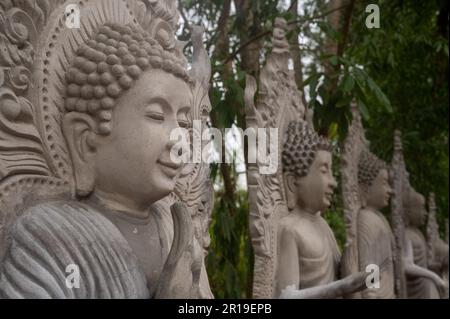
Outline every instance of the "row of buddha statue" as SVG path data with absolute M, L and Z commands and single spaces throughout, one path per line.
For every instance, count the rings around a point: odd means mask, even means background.
M 179 17 L 176 0 L 83 0 L 78 3 L 79 27 L 70 27 L 64 10 L 71 1 L 64 0 L 48 1 L 37 2 L 7 1 L 0 3 L 0 298 L 213 298 L 205 261 L 211 239 L 209 233 L 215 196 L 208 163 L 175 163 L 170 156 L 176 142 L 169 137 L 175 128 L 187 128 L 193 135 L 192 124 L 196 119 L 206 126 L 211 106 L 208 95 L 211 67 L 207 52 L 202 45 L 202 27 L 192 27 L 193 58 L 190 66 L 183 53 L 185 44 L 175 38 Z M 396 136 L 394 161 L 390 167 L 370 152 L 356 107 L 352 105 L 353 119 L 347 139 L 341 148 L 342 168 L 341 188 L 343 193 L 347 239 L 342 255 L 332 230 L 322 215 L 332 202 L 337 183 L 332 170 L 333 144 L 316 133 L 308 117 L 289 65 L 289 46 L 285 38 L 286 22 L 277 18 L 273 34 L 273 48 L 261 73 L 257 98 L 257 81 L 248 75 L 245 94 L 247 126 L 251 128 L 278 128 L 279 163 L 276 174 L 259 174 L 264 162 L 248 163 L 249 225 L 255 256 L 253 294 L 254 298 L 448 298 L 448 243 L 440 239 L 433 196 L 430 196 L 427 241 L 420 231 L 426 211 L 424 198 L 410 186 L 402 155 L 400 136 Z M 368 284 L 368 265 L 379 267 L 379 278 Z M 380 211 L 387 206 L 392 195 L 391 224 Z
M 342 145 L 332 147 L 331 142 L 316 132 L 298 95 L 293 73 L 289 68 L 289 47 L 285 37 L 287 25 L 283 19 L 276 19 L 273 37 L 273 50 L 260 76 L 258 97 L 254 98 L 258 82 L 253 77 L 247 76 L 246 101 L 247 127 L 278 127 L 281 131 L 279 141 L 279 160 L 281 164 L 277 173 L 270 176 L 258 174 L 263 163 L 251 164 L 248 172 L 250 216 L 250 228 L 255 256 L 253 291 L 255 298 L 420 298 L 448 298 L 448 244 L 441 239 L 435 217 L 434 195 L 430 195 L 429 205 L 430 209 L 427 226 L 427 240 L 422 231 L 427 213 L 425 199 L 410 184 L 403 157 L 400 131 L 394 134 L 394 157 L 390 165 L 380 159 L 370 151 L 356 102 L 351 104 L 352 120 L 348 134 Z M 323 215 L 330 206 L 337 183 L 332 171 L 333 148 L 339 150 L 342 197 L 346 230 L 346 242 L 341 253 L 333 232 Z M 382 212 L 391 204 L 390 217 Z M 376 279 L 368 276 L 375 269 L 377 273 Z

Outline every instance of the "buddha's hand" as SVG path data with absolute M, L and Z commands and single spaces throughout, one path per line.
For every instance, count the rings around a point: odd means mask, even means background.
M 433 261 L 429 263 L 428 268 L 429 269 L 437 273 L 439 273 L 442 267 L 442 263 L 435 261 Z
M 288 286 L 282 290 L 280 297 L 282 299 L 329 299 L 340 298 L 347 295 L 363 290 L 366 286 L 366 278 L 367 274 L 364 272 L 360 272 L 348 276 L 343 279 L 326 284 L 309 288 L 297 290 L 295 286 Z
M 284 289 L 282 291 L 279 297 L 281 299 L 296 299 L 296 298 L 292 296 L 295 296 L 299 290 L 297 289 L 295 285 L 292 285 L 288 286 Z
M 343 295 L 349 294 L 357 292 L 364 290 L 367 286 L 366 279 L 368 275 L 368 273 L 364 272 L 359 272 L 348 276 L 343 279 L 342 280 L 342 286 L 341 288 Z
M 174 226 L 174 237 L 171 249 L 161 275 L 160 281 L 154 298 L 198 298 L 199 280 L 201 268 L 202 256 L 201 250 L 199 251 L 198 243 L 194 239 L 194 235 L 192 219 L 187 209 L 183 203 L 177 202 L 171 206 L 171 210 Z
M 449 288 L 448 283 L 438 276 L 436 276 L 434 280 L 439 292 L 440 297 L 443 299 L 447 299 L 449 295 Z

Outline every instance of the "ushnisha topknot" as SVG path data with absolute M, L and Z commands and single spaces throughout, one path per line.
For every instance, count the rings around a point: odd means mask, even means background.
M 302 120 L 300 121 L 296 121 L 290 122 L 286 131 L 284 138 L 282 156 L 283 172 L 290 172 L 295 173 L 297 177 L 303 177 L 307 175 L 312 164 L 316 156 L 317 151 L 322 150 L 332 152 L 332 146 L 329 140 L 323 137 L 320 137 L 308 123 L 308 122 Z
M 388 166 L 385 162 L 381 160 L 372 153 L 366 150 L 363 150 L 360 155 L 358 165 L 358 184 L 366 186 L 371 186 L 381 170 L 384 169 L 388 170 Z
M 112 109 L 114 108 L 116 100 L 123 92 L 131 88 L 140 75 L 149 68 L 156 69 L 161 69 L 182 79 L 191 85 L 193 81 L 185 68 L 185 61 L 177 55 L 173 48 L 166 48 L 144 31 L 131 25 L 124 26 L 110 23 L 101 26 L 93 38 L 80 46 L 76 52 L 73 62 L 66 75 L 66 89 L 65 112 L 76 112 L 87 113 L 96 118 L 99 133 L 106 135 L 111 132 Z

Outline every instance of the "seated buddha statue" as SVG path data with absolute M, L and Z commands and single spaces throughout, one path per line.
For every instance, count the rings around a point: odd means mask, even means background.
M 389 199 L 393 192 L 390 186 L 389 179 L 388 168 L 387 164 L 368 151 L 364 150 L 360 155 L 358 165 L 358 182 L 361 199 L 361 209 L 357 218 L 357 245 L 359 258 L 358 263 L 360 269 L 372 264 L 378 266 L 380 270 L 380 279 L 379 288 L 375 289 L 367 289 L 362 292 L 362 298 L 377 298 L 388 299 L 395 298 L 395 292 L 394 285 L 395 281 L 394 272 L 394 263 L 392 249 L 394 244 L 394 240 L 391 228 L 385 216 L 380 211 L 389 205 Z
M 330 206 L 337 183 L 333 176 L 332 169 L 332 155 L 330 142 L 319 136 L 309 125 L 306 121 L 290 122 L 285 134 L 282 157 L 284 180 L 289 211 L 288 215 L 280 219 L 278 234 L 278 256 L 276 280 L 276 287 L 277 295 L 286 298 L 337 298 L 364 288 L 366 275 L 364 272 L 352 275 L 339 281 L 339 275 L 341 253 L 332 230 L 321 214 Z
M 405 222 L 406 226 L 405 233 L 406 238 L 412 250 L 413 260 L 414 264 L 428 270 L 430 266 L 428 263 L 427 244 L 424 236 L 420 229 L 424 225 L 427 212 L 425 207 L 426 203 L 424 196 L 419 193 L 410 186 L 405 192 L 403 206 L 405 210 Z M 422 272 L 427 276 L 407 276 L 407 290 L 408 298 L 415 299 L 436 299 L 440 298 L 439 288 L 445 291 L 445 284 L 435 272 Z
M 71 40 L 56 59 L 52 59 L 53 51 L 48 51 L 46 60 L 38 62 L 50 68 L 58 68 L 64 59 L 69 59 L 65 75 L 61 77 L 44 69 L 44 94 L 51 90 L 46 84 L 61 83 L 61 100 L 44 97 L 43 115 L 49 109 L 50 101 L 56 102 L 58 112 L 55 116 L 67 147 L 73 174 L 74 196 L 51 196 L 25 203 L 17 218 L 7 231 L 6 247 L 0 269 L 0 298 L 189 298 L 212 297 L 208 285 L 198 283 L 207 279 L 203 262 L 203 248 L 194 240 L 191 216 L 182 202 L 175 203 L 167 213 L 152 206 L 173 192 L 183 165 L 172 160 L 170 154 L 175 141 L 170 140 L 170 131 L 180 127 L 186 128 L 190 125 L 194 83 L 177 48 L 169 27 L 175 18 L 173 1 L 136 2 L 152 13 L 147 21 L 149 30 L 158 30 L 151 34 L 138 24 L 130 9 L 124 11 L 125 3 L 110 0 L 107 4 L 95 1 L 86 5 L 82 23 L 81 30 L 55 29 L 54 39 L 62 32 L 67 32 Z M 74 266 L 79 270 L 79 286 L 67 285 L 68 269 Z M 62 144 L 49 148 L 56 155 Z M 49 48 L 58 47 L 58 42 L 52 42 Z M 43 125 L 42 130 L 49 131 L 52 127 Z M 67 53 L 70 47 L 76 47 L 72 54 Z M 77 41 L 86 38 L 77 48 Z M 56 169 L 66 165 L 62 162 Z M 57 155 L 49 159 L 58 159 Z
M 390 183 L 387 164 L 368 151 L 363 151 L 359 157 L 358 170 L 358 182 L 360 191 L 362 207 L 357 217 L 357 233 L 358 265 L 361 270 L 371 264 L 379 266 L 380 272 L 380 278 L 379 287 L 375 289 L 365 289 L 361 294 L 362 298 L 391 299 L 397 297 L 395 286 L 394 256 L 395 246 L 394 234 L 388 221 L 381 211 L 384 208 L 388 206 L 390 197 L 393 193 Z M 406 277 L 419 279 L 428 278 L 433 280 L 442 287 L 443 282 L 433 273 L 420 265 L 415 263 L 415 254 L 412 250 L 411 241 L 407 240 L 407 244 L 405 248 L 404 254 L 401 258 L 403 265 Z M 410 292 L 410 287 L 408 286 L 408 295 Z

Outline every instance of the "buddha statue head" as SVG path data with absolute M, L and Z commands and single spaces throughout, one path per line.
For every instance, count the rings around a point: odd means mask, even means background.
M 66 94 L 63 115 L 62 128 L 72 159 L 77 197 L 83 198 L 94 194 L 99 198 L 114 203 L 119 209 L 135 211 L 145 211 L 151 204 L 169 194 L 174 188 L 182 166 L 171 161 L 170 152 L 175 142 L 170 140 L 170 131 L 180 127 L 188 127 L 192 100 L 192 81 L 184 66 L 183 58 L 179 56 L 170 44 L 149 35 L 142 29 L 131 25 L 120 25 L 112 23 L 106 23 L 98 29 L 91 39 L 79 47 L 66 74 Z
M 426 201 L 424 196 L 419 193 L 413 188 L 409 185 L 403 195 L 403 206 L 405 214 L 405 223 L 410 226 L 415 227 L 419 227 L 424 225 L 427 213 L 426 208 Z
M 324 138 L 320 137 L 309 125 L 306 121 L 294 121 L 289 124 L 284 137 L 282 156 L 283 173 L 288 207 L 291 210 L 298 206 L 301 210 L 311 214 L 315 214 L 323 211 L 330 206 L 334 190 L 338 186 L 332 174 L 332 148 L 330 142 Z
M 392 190 L 389 183 L 389 172 L 387 164 L 368 151 L 364 150 L 360 155 L 358 165 L 358 183 L 363 207 L 368 207 L 379 210 L 389 205 L 389 199 L 392 194 Z

